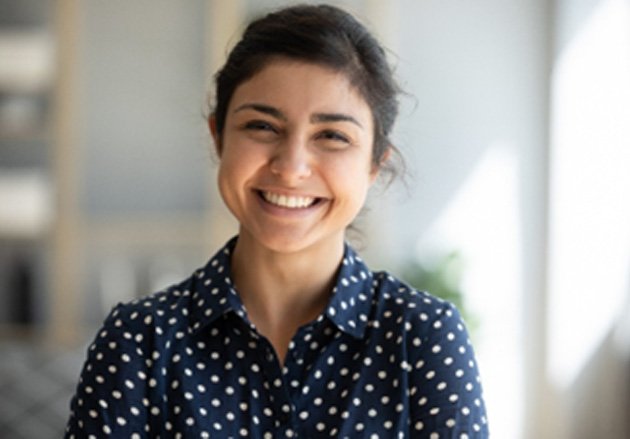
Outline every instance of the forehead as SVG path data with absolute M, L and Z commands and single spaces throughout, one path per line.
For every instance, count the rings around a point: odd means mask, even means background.
M 328 67 L 312 63 L 290 60 L 281 58 L 269 62 L 253 76 L 239 85 L 236 89 L 230 101 L 228 112 L 244 104 L 254 102 L 271 105 L 289 113 L 299 113 L 316 111 L 337 112 L 348 113 L 367 122 L 371 121 L 372 115 L 370 107 L 346 74 Z

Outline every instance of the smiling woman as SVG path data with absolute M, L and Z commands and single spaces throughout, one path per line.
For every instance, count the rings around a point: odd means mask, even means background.
M 251 23 L 217 76 L 216 109 L 208 120 L 219 158 L 218 184 L 223 200 L 240 224 L 239 231 L 208 263 L 184 281 L 144 299 L 115 307 L 91 346 L 73 404 L 66 437 L 110 436 L 117 437 L 369 437 L 486 438 L 488 431 L 478 372 L 468 334 L 454 306 L 410 287 L 385 272 L 372 272 L 345 241 L 345 231 L 362 207 L 370 187 L 387 166 L 393 147 L 388 139 L 397 111 L 397 88 L 381 46 L 360 23 L 344 11 L 330 6 L 299 6 L 280 10 Z
M 311 260 L 313 251 L 328 255 L 338 263 L 341 256 L 344 231 L 362 207 L 371 183 L 377 175 L 378 167 L 372 164 L 373 124 L 370 108 L 360 94 L 352 87 L 344 74 L 316 64 L 288 60 L 279 58 L 271 62 L 253 77 L 236 88 L 227 111 L 224 131 L 218 134 L 215 121 L 210 120 L 220 159 L 219 174 L 219 187 L 225 203 L 240 223 L 239 240 L 235 250 L 236 254 L 252 252 L 251 245 L 260 245 L 271 253 L 263 259 L 288 257 L 281 265 L 287 268 L 301 259 Z

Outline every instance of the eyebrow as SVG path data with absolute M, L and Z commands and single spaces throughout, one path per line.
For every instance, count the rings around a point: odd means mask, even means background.
M 349 115 L 340 113 L 317 113 L 312 115 L 310 119 L 312 123 L 337 122 L 350 122 L 356 125 L 361 128 L 363 127 L 355 118 Z
M 237 107 L 234 111 L 234 113 L 249 109 L 266 114 L 278 119 L 285 121 L 288 119 L 281 111 L 274 107 L 268 105 L 256 103 L 247 103 Z
M 311 123 L 342 122 L 349 122 L 354 124 L 361 128 L 363 128 L 362 124 L 355 118 L 349 115 L 341 113 L 315 113 L 310 118 Z M 234 111 L 234 113 L 248 109 L 266 114 L 283 121 L 289 120 L 283 112 L 276 108 L 268 105 L 256 103 L 247 103 L 237 107 Z

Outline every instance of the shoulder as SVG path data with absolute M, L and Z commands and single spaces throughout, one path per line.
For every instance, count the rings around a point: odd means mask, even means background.
M 194 295 L 189 288 L 190 284 L 190 278 L 183 282 L 169 287 L 159 292 L 149 295 L 124 303 L 117 304 L 111 311 L 105 322 L 105 326 L 109 326 L 135 328 L 140 328 L 144 325 L 150 326 L 157 320 L 169 319 L 188 314 L 189 305 Z
M 182 337 L 189 331 L 192 306 L 195 297 L 194 280 L 194 275 L 161 291 L 124 303 L 119 303 L 111 309 L 95 339 L 95 344 L 116 342 L 130 344 L 143 349 L 151 347 L 158 348 L 168 340 L 177 337 Z
M 121 303 L 114 307 L 106 321 L 106 325 L 119 327 L 142 328 L 143 324 L 149 326 L 157 324 L 156 329 L 160 333 L 159 325 L 183 327 L 192 320 L 191 315 L 194 310 L 206 310 L 210 304 L 209 298 L 211 297 L 223 302 L 232 284 L 229 277 L 230 267 L 229 260 L 230 254 L 236 242 L 236 238 L 232 238 L 208 260 L 206 264 L 194 271 L 187 278 L 160 291 L 125 303 Z
M 373 318 L 370 322 L 375 334 L 379 333 L 387 338 L 395 339 L 396 343 L 405 346 L 411 356 L 427 356 L 430 352 L 437 353 L 453 352 L 472 353 L 472 348 L 468 331 L 459 311 L 452 303 L 432 295 L 428 292 L 418 290 L 390 274 L 386 272 L 374 273 L 373 292 L 374 307 Z
M 371 302 L 369 317 L 366 309 L 362 308 L 366 315 L 360 315 L 359 317 L 369 318 L 370 325 L 377 328 L 386 326 L 393 330 L 399 328 L 416 333 L 429 333 L 433 330 L 445 327 L 463 328 L 460 314 L 454 305 L 425 291 L 420 291 L 387 271 L 377 271 L 371 270 L 351 247 L 347 244 L 337 286 L 338 289 L 351 288 L 350 299 L 350 305 L 354 296 L 356 302 Z
M 388 272 L 382 271 L 373 273 L 373 289 L 377 315 L 386 319 L 393 318 L 400 323 L 406 322 L 407 329 L 411 325 L 415 327 L 419 326 L 426 331 L 437 330 L 446 327 L 457 329 L 464 329 L 460 313 L 454 305 L 425 291 L 418 290 Z

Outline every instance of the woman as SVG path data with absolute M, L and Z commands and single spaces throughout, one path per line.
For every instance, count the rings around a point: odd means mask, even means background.
M 369 188 L 386 166 L 393 147 L 388 139 L 397 111 L 397 88 L 381 46 L 353 16 L 331 6 L 298 6 L 280 10 L 251 23 L 216 77 L 216 106 L 209 123 L 219 159 L 218 183 L 223 200 L 240 223 L 239 233 L 204 266 L 185 281 L 147 298 L 116 306 L 92 344 L 73 403 L 66 437 L 263 437 L 375 437 L 480 438 L 488 434 L 477 368 L 465 328 L 452 305 L 415 290 L 384 272 L 371 272 L 344 239 L 345 230 L 362 208 Z

